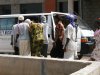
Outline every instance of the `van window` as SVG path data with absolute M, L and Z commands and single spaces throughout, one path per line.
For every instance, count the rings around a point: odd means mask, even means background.
M 16 23 L 16 19 L 14 18 L 1 18 L 0 21 L 0 30 L 11 30 L 13 25 Z
M 20 10 L 21 14 L 32 13 L 41 13 L 42 11 L 42 3 L 32 3 L 28 4 L 20 4 Z
M 9 14 L 11 14 L 11 5 L 0 5 L 0 15 Z
M 78 18 L 78 24 L 81 29 L 83 29 L 92 30 L 92 29 L 84 20 L 79 17 Z

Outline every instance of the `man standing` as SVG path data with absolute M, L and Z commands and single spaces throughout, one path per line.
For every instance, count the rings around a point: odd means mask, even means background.
M 29 24 L 25 22 L 24 21 L 24 17 L 23 16 L 19 16 L 18 19 L 19 20 L 18 29 L 17 34 L 18 32 L 16 39 L 17 40 L 18 38 L 19 46 L 19 51 L 20 55 L 29 55 L 30 53 L 30 45 L 29 32 Z
M 17 27 L 18 24 L 14 24 L 16 25 L 13 25 L 12 29 L 11 40 L 11 44 L 13 47 L 15 52 L 14 55 L 19 55 L 19 51 L 18 42 L 15 42 L 16 37 L 18 29 L 17 31 L 18 28 Z
M 44 40 L 43 44 L 44 42 L 43 48 L 41 52 L 41 56 L 42 55 L 45 57 L 47 57 L 48 44 L 49 43 L 48 38 L 48 24 L 46 22 L 46 16 L 41 16 L 41 22 L 43 23 L 41 23 L 43 26 L 43 32 Z
M 72 60 L 74 60 L 76 55 L 76 50 L 77 46 L 76 41 L 76 36 L 75 27 L 75 23 L 73 18 L 69 18 L 74 21 L 72 22 L 70 22 L 66 28 L 65 31 L 63 43 L 63 48 L 65 52 L 64 53 L 64 58 Z

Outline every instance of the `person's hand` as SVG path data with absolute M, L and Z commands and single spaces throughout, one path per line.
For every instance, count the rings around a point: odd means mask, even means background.
M 56 44 L 57 43 L 53 42 L 53 46 L 56 46 Z
M 63 38 L 63 36 L 60 36 L 59 39 L 62 40 Z
M 62 49 L 65 51 L 63 52 L 66 52 L 66 48 Z

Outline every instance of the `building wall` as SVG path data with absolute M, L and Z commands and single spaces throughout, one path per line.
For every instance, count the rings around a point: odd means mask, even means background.
M 33 2 L 33 7 L 32 7 L 29 9 L 33 8 L 34 11 L 36 11 L 34 9 L 39 9 L 39 13 L 41 9 L 41 12 L 46 12 L 57 11 L 64 12 L 68 12 L 68 0 L 0 0 L 0 7 L 1 5 L 0 9 L 4 9 L 2 6 L 10 5 L 11 7 L 12 8 L 8 10 L 12 12 L 7 14 L 15 14 L 22 13 L 21 10 L 21 5 L 28 4 L 32 4 Z M 38 4 L 36 3 L 40 3 L 43 5 L 40 7 L 41 6 L 37 6 L 39 7 L 41 8 L 36 8 L 38 7 L 34 5 L 36 4 L 34 3 Z M 3 13 L 7 10 L 6 9 L 5 7 L 5 11 L 1 11 L 1 13 Z M 70 10 L 73 10 L 73 7 L 70 7 Z M 69 5 L 73 6 L 72 3 Z M 36 14 L 37 12 L 38 11 L 35 12 Z M 71 0 L 73 1 L 75 0 Z M 34 13 L 33 11 L 32 13 Z M 70 3 L 70 0 L 69 1 Z
M 56 11 L 56 0 L 0 0 L 0 5 L 2 10 L 3 8 L 2 6 L 10 5 L 11 6 L 11 9 L 8 10 L 11 10 L 11 14 L 23 13 L 21 11 L 22 8 L 21 8 L 21 5 L 25 5 L 25 4 L 27 5 L 27 4 L 32 4 L 33 3 L 33 10 L 31 9 L 32 7 L 30 8 L 32 11 L 34 10 L 34 12 L 31 13 L 37 13 L 39 11 L 39 12 L 51 12 L 51 11 Z M 40 3 L 42 4 L 42 6 L 39 5 L 39 6 L 36 6 Z M 35 6 L 35 3 L 39 3 Z M 40 7 L 40 8 L 37 8 L 37 7 Z M 35 10 L 38 10 L 38 11 L 35 11 Z M 3 11 L 0 12 L 3 13 Z M 28 6 L 30 6 L 28 5 Z M 39 9 L 39 10 L 38 9 Z M 30 13 L 30 12 L 29 12 Z M 9 13 L 8 14 L 9 14 Z
M 68 1 L 63 2 L 62 0 L 62 2 L 58 1 L 57 4 L 57 9 L 56 7 L 57 10 L 55 11 L 62 12 L 68 12 Z
M 56 11 L 67 12 L 68 8 L 67 4 L 68 6 L 67 0 L 0 0 L 0 7 L 1 11 L 0 9 L 0 15 L 4 13 L 3 12 L 7 11 L 6 12 L 5 15 L 8 11 L 10 15 L 11 14 L 16 14 L 21 13 L 21 9 L 20 5 L 27 4 L 32 4 L 33 2 L 33 6 L 35 2 L 36 3 L 41 3 L 42 4 L 41 8 L 38 9 L 40 9 L 39 12 L 45 12 Z M 94 28 L 94 25 L 93 25 L 96 18 L 100 16 L 100 9 L 99 11 L 100 5 L 100 0 L 80 0 L 78 1 L 82 1 L 82 8 L 78 8 L 82 10 L 81 12 L 83 12 L 78 14 L 82 14 L 79 16 L 82 16 L 85 21 L 92 27 Z M 62 10 L 58 10 L 61 8 L 57 8 L 60 6 L 59 5 L 58 6 L 59 2 L 62 2 L 63 3 Z M 6 5 L 10 7 L 12 8 L 10 9 L 4 9 L 6 10 L 3 9 L 4 7 L 3 8 L 1 7 Z M 32 7 L 36 8 L 34 6 Z M 35 11 L 34 8 L 33 10 Z M 78 0 L 74 0 L 76 1 Z M 58 3 L 56 3 L 57 1 Z M 35 13 L 37 13 L 36 11 Z M 80 3 L 79 4 L 80 6 Z M 10 11 L 12 12 L 9 12 Z
M 44 0 L 44 12 L 47 12 L 56 11 L 56 0 Z
M 100 0 L 81 0 L 83 1 L 82 4 L 82 16 L 85 21 L 93 28 L 95 28 L 94 21 L 95 23 L 96 18 L 100 17 Z
M 26 4 L 39 3 L 43 3 L 44 0 L 0 0 L 0 4 L 1 8 L 0 6 L 1 9 L 5 8 L 1 6 L 11 5 L 10 6 L 12 7 L 9 9 L 11 12 L 10 14 L 16 14 L 21 13 L 20 10 L 20 5 L 22 4 Z M 42 12 L 41 6 L 40 9 Z M 34 7 L 34 4 L 33 5 Z M 2 11 L 1 12 L 2 14 Z M 9 13 L 8 12 L 8 14 L 9 14 Z M 0 13 L 0 15 L 1 15 L 1 14 Z
M 0 5 L 11 4 L 20 4 L 33 3 L 39 3 L 45 1 L 43 0 L 0 0 Z

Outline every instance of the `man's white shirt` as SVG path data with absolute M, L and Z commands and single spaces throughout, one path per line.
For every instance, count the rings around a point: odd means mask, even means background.
M 29 24 L 24 22 L 21 23 L 20 24 L 19 22 L 18 27 L 19 39 L 25 40 L 29 40 L 29 33 L 28 28 L 29 30 Z
M 46 23 L 41 23 L 43 26 L 43 34 L 44 40 L 44 44 L 48 44 L 49 43 L 48 38 L 48 24 Z
M 76 35 L 75 31 L 75 27 L 73 27 L 70 23 L 65 30 L 64 33 L 63 45 L 63 49 L 64 48 L 68 37 L 70 40 L 67 46 L 66 47 L 67 50 L 75 50 L 76 49 L 75 38 L 76 38 L 75 33 Z

